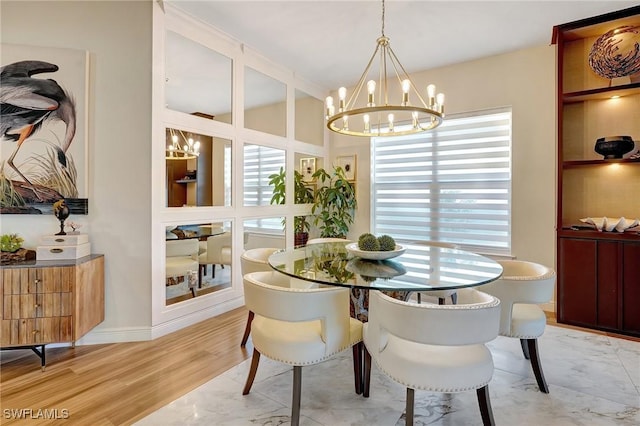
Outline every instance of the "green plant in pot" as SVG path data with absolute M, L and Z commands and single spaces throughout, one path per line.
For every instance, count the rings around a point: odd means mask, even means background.
M 303 175 L 296 170 L 294 173 L 294 204 L 308 204 L 314 202 L 314 193 L 312 187 L 305 185 L 303 179 Z M 270 204 L 284 204 L 286 199 L 286 171 L 281 167 L 278 173 L 269 176 L 269 184 L 274 186 L 272 198 Z M 303 216 L 294 216 L 294 243 L 296 246 L 305 245 L 308 239 L 308 232 L 310 228 L 310 223 L 307 215 Z
M 312 213 L 314 216 L 314 224 L 320 231 L 322 237 L 344 237 L 348 234 L 350 225 L 353 223 L 357 206 L 354 184 L 348 181 L 342 168 L 338 166 L 330 173 L 323 169 L 318 169 L 312 176 L 322 184 L 316 191 L 314 203 L 312 207 Z
M 24 241 L 23 238 L 19 237 L 18 234 L 3 234 L 0 238 L 0 251 L 5 252 L 13 253 L 20 249 Z

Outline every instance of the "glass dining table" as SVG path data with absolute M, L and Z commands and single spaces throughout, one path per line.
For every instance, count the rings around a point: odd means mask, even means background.
M 482 285 L 498 279 L 502 274 L 502 266 L 497 262 L 485 256 L 463 250 L 421 245 L 403 245 L 405 251 L 394 258 L 382 260 L 370 260 L 360 257 L 352 249 L 354 245 L 343 242 L 310 244 L 310 245 L 277 251 L 269 257 L 268 262 L 272 268 L 291 277 L 320 285 L 341 286 L 351 288 L 351 313 L 353 317 L 363 321 L 367 321 L 368 294 L 369 290 L 383 291 L 393 297 L 406 301 L 413 292 L 425 292 L 441 290 L 451 290 Z

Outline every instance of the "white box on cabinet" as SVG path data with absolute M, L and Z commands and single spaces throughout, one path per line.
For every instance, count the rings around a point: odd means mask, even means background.
M 41 246 L 67 246 L 83 244 L 89 242 L 89 238 L 88 234 L 69 234 L 65 235 L 46 235 L 41 237 L 40 242 Z
M 55 260 L 78 259 L 87 256 L 91 254 L 91 244 L 87 242 L 78 245 L 42 246 L 38 246 L 36 252 L 36 260 Z

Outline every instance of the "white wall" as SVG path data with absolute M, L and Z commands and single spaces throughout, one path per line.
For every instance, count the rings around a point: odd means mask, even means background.
M 71 216 L 71 220 L 84 224 L 82 230 L 90 235 L 93 253 L 105 253 L 106 316 L 104 322 L 95 328 L 83 341 L 98 342 L 112 330 L 122 332 L 122 340 L 146 339 L 151 322 L 150 201 L 151 193 L 150 167 L 151 121 L 151 55 L 152 5 L 151 1 L 127 2 L 99 1 L 50 2 L 24 2 L 2 1 L 0 5 L 1 19 L 1 38 L 3 43 L 82 49 L 90 52 L 89 149 L 89 216 Z M 16 232 L 25 238 L 25 247 L 36 248 L 40 236 L 58 231 L 55 218 L 23 215 L 2 215 L 1 233 Z M 108 339 L 114 341 L 113 334 Z
M 512 254 L 520 259 L 538 262 L 551 266 L 555 265 L 556 152 L 555 46 L 541 46 L 418 73 L 411 76 L 417 87 L 425 88 L 431 82 L 446 95 L 446 112 L 450 114 L 506 106 L 511 106 L 513 111 L 512 178 Z M 358 184 L 357 191 L 359 206 L 356 222 L 358 226 L 352 228 L 349 238 L 353 239 L 370 228 L 370 166 L 370 145 L 368 139 L 331 135 L 331 157 L 356 153 L 358 158 L 357 178 Z
M 90 234 L 94 252 L 106 254 L 106 320 L 82 340 L 99 343 L 106 335 L 107 341 L 149 339 L 152 322 L 151 275 L 163 276 L 162 262 L 151 260 L 151 185 L 152 71 L 152 1 L 136 2 L 22 2 L 2 1 L 0 5 L 2 42 L 89 50 L 91 57 L 90 79 L 89 168 L 89 216 L 71 218 L 84 224 L 83 230 Z M 513 141 L 513 252 L 517 257 L 554 265 L 555 159 L 555 116 L 554 51 L 552 47 L 544 46 L 413 75 L 414 82 L 421 87 L 432 81 L 447 94 L 447 111 L 451 113 L 508 105 L 513 107 L 514 130 Z M 352 230 L 352 238 L 369 229 L 369 144 L 361 139 L 332 137 L 332 155 L 358 154 L 358 226 Z M 50 234 L 56 225 L 54 219 L 32 216 L 2 215 L 1 233 L 18 232 L 25 238 L 27 247 L 35 247 L 41 234 Z M 322 156 L 325 149 L 287 141 L 287 150 Z M 300 206 L 268 206 L 269 215 L 278 217 L 304 211 Z M 237 142 L 253 140 L 252 132 L 238 129 L 231 134 Z M 240 220 L 256 213 L 238 205 L 233 213 Z M 159 225 L 156 239 L 161 240 L 165 229 Z M 296 166 L 291 156 L 287 166 Z

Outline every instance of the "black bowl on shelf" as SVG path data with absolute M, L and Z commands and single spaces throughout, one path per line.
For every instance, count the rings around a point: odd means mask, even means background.
M 623 155 L 633 150 L 636 145 L 631 136 L 609 136 L 597 139 L 594 150 L 599 154 L 603 155 L 605 159 L 621 159 Z

